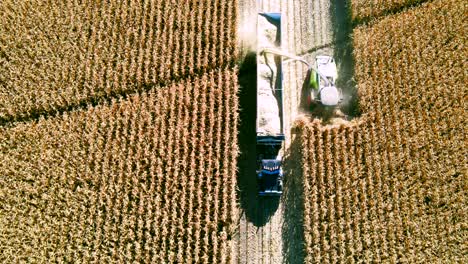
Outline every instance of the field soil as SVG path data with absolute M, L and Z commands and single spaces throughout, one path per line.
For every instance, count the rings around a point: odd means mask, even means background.
M 252 0 L 240 0 L 239 5 L 239 14 L 238 37 L 241 58 L 239 78 L 240 86 L 240 129 L 239 142 L 241 153 L 239 159 L 239 173 L 238 180 L 240 195 L 241 213 L 236 243 L 233 250 L 237 253 L 237 263 L 300 263 L 304 261 L 303 242 L 301 192 L 302 175 L 301 166 L 297 162 L 300 158 L 300 143 L 291 130 L 293 122 L 299 117 L 305 116 L 309 120 L 322 117 L 316 116 L 304 109 L 304 82 L 306 78 L 307 69 L 303 64 L 285 60 L 283 64 L 284 111 L 285 115 L 284 120 L 286 140 L 283 150 L 285 177 L 285 192 L 280 199 L 270 198 L 258 198 L 256 191 L 255 158 L 256 76 L 255 55 L 256 49 L 256 21 L 258 12 L 281 12 L 283 19 L 283 50 L 303 56 L 312 64 L 316 55 L 324 54 L 336 57 L 339 74 L 338 82 L 348 96 L 343 112 L 351 116 L 357 115 L 349 107 L 354 88 L 351 78 L 353 73 L 352 46 L 348 36 L 350 31 L 343 0 L 332 3 L 328 0 L 287 1 L 271 0 L 258 1 Z

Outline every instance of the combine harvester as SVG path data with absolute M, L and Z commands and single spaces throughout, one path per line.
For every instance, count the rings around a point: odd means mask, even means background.
M 282 43 L 282 13 L 259 13 L 257 17 L 257 99 L 256 138 L 257 176 L 260 196 L 281 196 L 283 189 L 283 177 L 281 148 L 285 139 L 284 114 L 284 101 L 285 93 L 282 74 L 283 58 L 299 61 L 307 65 L 310 90 L 307 95 L 309 104 L 315 103 L 330 107 L 336 107 L 342 100 L 342 93 L 335 85 L 337 74 L 336 65 L 332 57 L 323 55 L 316 57 L 316 66 L 312 66 L 303 58 L 284 52 L 281 47 Z

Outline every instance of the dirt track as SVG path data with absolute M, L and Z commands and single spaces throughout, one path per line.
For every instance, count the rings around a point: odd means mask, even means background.
M 239 80 L 241 87 L 240 99 L 241 111 L 241 123 L 239 139 L 241 154 L 239 161 L 239 173 L 238 180 L 240 193 L 241 215 L 234 251 L 237 255 L 237 263 L 303 263 L 303 254 L 302 207 L 301 202 L 302 184 L 298 153 L 300 144 L 294 141 L 290 128 L 300 111 L 301 98 L 303 98 L 303 83 L 306 76 L 306 67 L 299 63 L 284 61 L 283 70 L 285 97 L 285 110 L 286 143 L 284 149 L 285 190 L 281 200 L 261 199 L 256 195 L 255 156 L 255 59 L 255 25 L 257 12 L 281 12 L 283 16 L 283 49 L 291 53 L 302 55 L 311 63 L 316 54 L 327 54 L 335 56 L 340 76 L 338 80 L 346 92 L 346 85 L 350 85 L 352 70 L 351 53 L 347 44 L 347 37 L 349 33 L 343 19 L 344 1 L 337 1 L 332 5 L 330 0 L 311 0 L 291 1 L 269 0 L 258 1 L 252 0 L 239 0 L 239 40 L 244 61 L 241 63 Z

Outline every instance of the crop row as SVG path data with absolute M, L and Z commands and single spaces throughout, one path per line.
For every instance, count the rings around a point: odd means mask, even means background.
M 464 241 L 466 236 L 466 172 L 465 107 L 463 103 L 466 92 L 465 85 L 468 81 L 464 72 L 467 66 L 464 45 L 468 31 L 464 25 L 465 3 L 461 0 L 437 0 L 408 11 L 384 18 L 375 24 L 354 29 L 354 43 L 356 63 L 356 79 L 363 116 L 362 120 L 351 125 L 324 129 L 317 123 L 305 125 L 301 133 L 304 195 L 304 228 L 307 263 L 350 262 L 466 262 Z
M 402 8 L 410 6 L 424 2 L 429 0 L 350 0 L 352 16 L 354 20 L 366 19 L 367 18 L 378 17 L 388 12 L 396 11 Z
M 162 87 L 157 87 L 147 92 L 81 111 L 75 111 L 59 116 L 0 129 L 0 242 L 1 246 L 0 259 L 10 262 L 26 261 L 31 262 L 73 262 L 78 261 L 102 263 L 114 262 L 179 263 L 226 263 L 231 261 L 230 237 L 237 223 L 236 185 L 237 129 L 237 85 L 235 72 L 231 70 L 216 70 L 199 77 Z
M 200 73 L 231 63 L 235 53 L 235 21 L 237 4 L 233 1 L 222 0 L 212 1 L 179 1 L 157 0 L 113 1 L 15 1 L 7 0 L 0 3 L 0 84 L 0 121 L 7 121 L 35 116 L 51 111 L 64 110 L 109 96 L 144 90 L 149 86 L 156 84 L 166 84 L 173 80 Z

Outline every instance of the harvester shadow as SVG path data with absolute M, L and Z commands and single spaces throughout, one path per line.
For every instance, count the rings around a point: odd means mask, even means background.
M 359 105 L 359 101 L 355 79 L 355 61 L 353 53 L 354 49 L 353 41 L 352 37 L 353 29 L 350 6 L 348 0 L 338 0 L 334 1 L 331 1 L 330 10 L 332 17 L 333 38 L 335 44 L 335 59 L 337 64 L 338 78 L 335 84 L 342 89 L 344 96 L 344 100 L 340 108 L 343 113 L 350 119 L 361 116 Z
M 238 158 L 238 194 L 241 208 L 246 217 L 247 221 L 251 222 L 254 226 L 259 227 L 265 226 L 277 210 L 279 205 L 279 198 L 271 197 L 266 197 L 262 198 L 258 196 L 256 169 L 256 94 L 257 87 L 256 80 L 256 53 L 252 52 L 246 54 L 240 66 L 238 78 L 240 89 L 239 94 L 240 116 L 239 133 L 238 138 L 239 142 L 240 154 Z
M 283 210 L 282 242 L 283 244 L 283 263 L 304 263 L 305 256 L 304 239 L 304 229 L 303 225 L 304 205 L 303 174 L 301 160 L 301 149 L 302 145 L 300 136 L 296 136 L 294 131 L 291 132 L 292 139 L 290 147 L 286 150 L 283 167 L 284 171 L 284 189 L 282 198 Z

